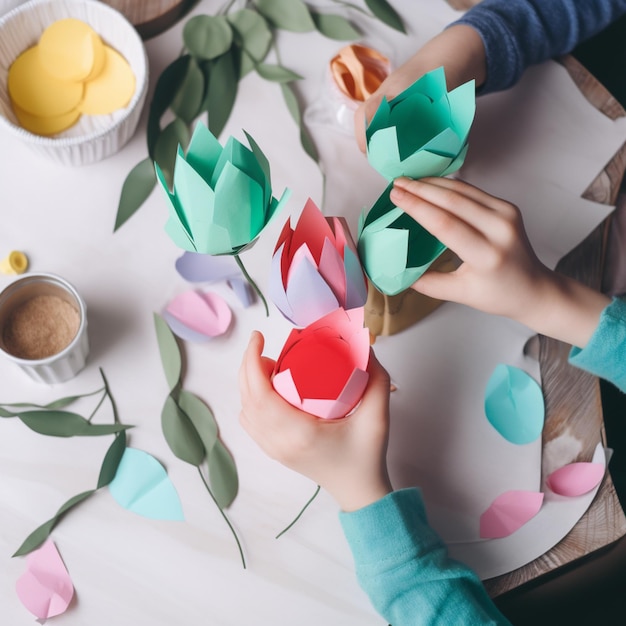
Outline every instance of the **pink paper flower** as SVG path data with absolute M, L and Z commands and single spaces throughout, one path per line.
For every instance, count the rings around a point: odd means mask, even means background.
M 303 327 L 339 308 L 348 309 L 363 307 L 367 297 L 367 282 L 354 243 L 345 220 L 337 217 L 325 217 L 310 198 L 304 208 L 294 229 L 288 219 L 277 241 L 272 261 L 269 292 L 272 300 L 285 317 L 297 326 Z
M 363 325 L 364 317 L 363 308 L 348 310 L 338 309 L 302 329 L 294 329 L 289 335 L 277 360 L 273 376 L 273 385 L 276 391 L 291 404 L 304 411 L 325 419 L 333 419 L 346 416 L 358 403 L 367 385 L 368 378 L 367 367 L 370 353 L 369 332 Z

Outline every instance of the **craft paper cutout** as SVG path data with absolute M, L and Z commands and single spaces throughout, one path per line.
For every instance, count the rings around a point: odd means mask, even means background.
M 175 261 L 175 266 L 180 275 L 186 280 L 190 282 L 206 282 L 211 283 L 238 277 L 241 273 L 234 259 L 230 256 L 214 256 L 187 251 Z
M 146 452 L 135 448 L 126 447 L 114 478 L 108 486 L 110 492 L 114 499 L 124 508 L 138 514 L 151 519 L 164 520 L 183 521 L 184 517 L 179 497 L 163 466 L 152 456 Z
M 274 388 L 289 403 L 304 411 L 325 419 L 333 419 L 346 416 L 358 403 L 367 385 L 368 377 L 367 368 L 370 350 L 368 329 L 363 327 L 364 315 L 363 308 L 349 310 L 337 309 L 303 329 L 295 329 L 291 331 L 276 362 L 272 380 Z
M 56 20 L 44 30 L 37 44 L 21 53 L 9 68 L 7 80 L 8 91 L 15 114 L 20 125 L 30 132 L 44 136 L 57 134 L 74 125 L 82 113 L 96 115 L 108 114 L 128 105 L 136 89 L 135 75 L 125 58 L 115 50 L 104 44 L 98 34 L 87 24 L 75 18 Z
M 228 286 L 232 289 L 235 294 L 244 308 L 248 308 L 255 300 L 253 291 L 249 283 L 242 279 L 238 278 L 232 278 L 227 281 Z
M 334 82 L 343 95 L 357 102 L 361 102 L 372 95 L 389 74 L 391 67 L 389 59 L 377 51 L 369 47 L 357 44 L 351 44 L 340 49 L 330 62 L 330 71 Z
M 543 502 L 544 494 L 540 492 L 513 490 L 504 493 L 497 497 L 480 517 L 480 537 L 488 539 L 502 538 L 510 535 L 523 526 L 539 512 Z
M 485 415 L 494 428 L 509 442 L 520 445 L 529 443 L 535 440 L 540 436 L 543 429 L 545 416 L 545 407 L 543 395 L 541 388 L 534 379 L 521 369 L 500 363 L 494 370 L 487 384 L 485 392 Z
M 224 299 L 216 293 L 192 291 L 182 292 L 170 301 L 163 312 L 163 317 L 176 335 L 185 340 L 200 342 L 209 340 L 226 332 L 232 322 L 232 311 Z
M 27 556 L 27 570 L 16 580 L 16 592 L 23 605 L 41 621 L 64 613 L 68 607 L 74 595 L 74 586 L 67 570 L 55 545 L 51 540 L 47 540 L 42 546 Z
M 305 326 L 338 308 L 349 309 L 363 307 L 367 298 L 367 283 L 358 259 L 356 248 L 344 219 L 336 217 L 325 217 L 310 198 L 306 203 L 294 229 L 287 220 L 277 241 L 272 260 L 269 291 L 272 299 L 277 307 L 285 317 L 297 326 Z
M 362 214 L 359 221 L 358 252 L 363 267 L 368 277 L 378 290 L 387 295 L 395 295 L 408 288 L 418 279 L 443 252 L 447 247 L 403 211 L 392 203 L 389 195 L 393 185 L 390 184 L 367 214 Z
M 45 29 L 41 36 L 36 50 L 39 57 L 39 64 L 46 73 L 60 80 L 79 82 L 97 75 L 102 70 L 104 63 L 104 46 L 98 34 L 87 24 L 79 19 L 69 18 L 57 20 Z
M 602 445 L 598 444 L 594 453 L 594 459 L 590 462 L 575 462 L 564 466 L 556 470 L 549 475 L 546 480 L 546 484 L 550 490 L 559 495 L 570 497 L 576 497 L 587 493 L 596 488 L 603 478 L 605 471 L 605 464 L 602 458 L 603 452 Z
M 246 134 L 250 149 L 230 136 L 223 148 L 217 139 L 203 123 L 199 121 L 196 125 L 186 156 L 180 146 L 175 163 L 172 193 L 159 165 L 155 163 L 156 174 L 167 201 L 170 216 L 164 228 L 176 245 L 185 250 L 215 255 L 240 253 L 254 242 L 262 230 L 283 206 L 289 194 L 287 189 L 279 201 L 272 196 L 269 164 L 265 156 L 251 137 Z
M 473 79 L 447 93 L 444 67 L 439 67 L 423 76 L 407 89 L 391 100 L 383 99 L 366 129 L 367 155 L 369 163 L 389 181 L 401 176 L 420 178 L 428 176 L 445 176 L 459 169 L 463 163 L 468 149 L 468 138 L 475 112 L 475 87 Z

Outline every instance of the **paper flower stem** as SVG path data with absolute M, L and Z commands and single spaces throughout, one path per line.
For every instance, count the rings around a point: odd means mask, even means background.
M 266 312 L 266 316 L 269 316 L 269 311 L 267 302 L 258 286 L 248 273 L 239 255 L 235 254 L 234 256 L 237 263 L 244 276 L 249 283 L 251 285 L 262 301 Z
M 228 526 L 235 539 L 238 548 L 242 563 L 243 568 L 246 569 L 246 564 L 245 559 L 241 545 L 237 534 L 235 530 L 227 516 L 222 508 L 217 501 L 209 485 L 202 472 L 200 467 L 198 466 L 198 472 L 207 491 L 217 507 Z
M 320 485 L 317 485 L 316 489 L 314 493 L 291 523 L 280 532 L 275 538 L 277 539 L 287 532 L 290 528 L 294 526 L 297 521 L 298 521 L 305 511 L 317 496 L 320 490 Z

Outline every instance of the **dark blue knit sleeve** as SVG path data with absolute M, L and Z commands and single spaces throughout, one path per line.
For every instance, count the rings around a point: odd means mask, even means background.
M 570 52 L 579 43 L 599 32 L 626 12 L 626 0 L 484 0 L 470 9 L 455 24 L 466 24 L 478 31 L 485 45 L 487 66 L 487 77 L 479 92 L 486 93 L 505 89 L 514 85 L 527 67 Z

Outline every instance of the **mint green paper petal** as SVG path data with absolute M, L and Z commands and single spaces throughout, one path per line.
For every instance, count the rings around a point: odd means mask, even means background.
M 466 144 L 464 148 L 460 151 L 459 155 L 455 158 L 447 169 L 443 172 L 442 172 L 441 176 L 447 176 L 452 173 L 458 170 L 463 164 L 466 157 L 468 151 L 469 145 Z
M 243 131 L 247 139 L 251 150 L 259 166 L 263 172 L 265 183 L 263 186 L 264 192 L 264 203 L 267 207 L 271 201 L 271 173 L 269 161 L 253 137 L 244 130 Z
M 494 428 L 508 441 L 515 444 L 522 445 L 533 442 L 540 436 L 544 426 L 545 410 L 543 395 L 541 388 L 534 379 L 521 369 L 509 365 L 499 364 L 494 370 L 487 384 L 485 392 L 485 415 Z
M 266 225 L 270 223 L 274 216 L 281 212 L 284 206 L 287 202 L 291 195 L 291 189 L 285 189 L 279 201 L 273 198 L 267 210 L 266 219 Z
M 186 155 L 186 160 L 191 167 L 200 175 L 205 182 L 209 185 L 212 178 L 215 167 L 222 153 L 223 149 L 220 143 L 210 130 L 200 120 L 196 125 Z
M 174 178 L 174 192 L 178 205 L 182 211 L 181 222 L 188 223 L 193 243 L 198 252 L 204 252 L 210 237 L 210 227 L 213 221 L 213 212 L 215 200 L 215 194 L 213 190 L 188 162 L 180 154 L 177 160 Z
M 464 145 L 464 143 L 453 128 L 448 127 L 434 137 L 423 146 L 422 150 L 425 151 L 452 159 L 455 158 Z
M 367 146 L 367 157 L 371 166 L 388 180 L 393 180 L 395 172 L 399 170 L 400 157 L 396 131 L 395 127 L 391 126 L 379 130 L 374 133 L 368 141 Z
M 221 509 L 227 508 L 234 500 L 238 492 L 238 476 L 235 463 L 233 457 L 219 439 L 218 439 L 208 455 L 209 481 L 214 496 Z
M 184 517 L 179 497 L 163 466 L 152 456 L 146 452 L 135 448 L 126 448 L 117 470 L 115 477 L 108 486 L 112 497 L 124 508 L 147 518 L 162 520 L 184 521 Z
M 387 126 L 389 122 L 389 118 L 391 109 L 389 101 L 385 98 L 383 98 L 376 111 L 369 123 L 366 129 L 366 136 L 368 143 L 373 134 Z
M 247 244 L 257 236 L 265 225 L 265 207 L 263 203 L 263 191 L 259 184 L 237 168 L 231 163 L 227 163 L 224 168 L 215 188 L 215 201 L 213 222 L 216 226 L 220 226 L 228 231 L 230 248 L 234 249 Z
M 451 119 L 455 130 L 459 135 L 463 143 L 467 140 L 475 115 L 475 82 L 472 80 L 461 85 L 449 93 L 448 97 L 450 105 Z
M 233 140 L 231 147 L 230 162 L 239 170 L 246 174 L 263 188 L 270 187 L 268 178 L 266 177 L 263 169 L 252 150 L 242 144 L 238 140 Z
M 154 166 L 159 185 L 163 191 L 166 199 L 169 211 L 169 216 L 165 226 L 165 231 L 177 246 L 183 249 L 195 252 L 196 248 L 187 225 L 185 217 L 176 197 L 170 193 L 166 179 L 159 165 L 155 161 Z

